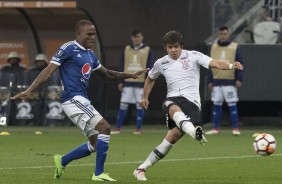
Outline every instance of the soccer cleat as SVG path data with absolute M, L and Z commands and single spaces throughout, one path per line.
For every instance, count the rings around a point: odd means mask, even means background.
M 141 130 L 140 129 L 136 129 L 133 133 L 135 135 L 140 135 L 141 134 Z
M 116 134 L 120 134 L 121 132 L 121 130 L 117 128 L 116 130 L 110 132 L 110 134 L 115 135 Z
M 61 177 L 64 172 L 65 167 L 63 167 L 61 163 L 63 155 L 60 155 L 58 154 L 54 156 L 54 162 L 56 169 L 55 168 L 55 173 L 54 178 L 57 179 Z
M 133 173 L 133 174 L 137 180 L 142 181 L 147 181 L 147 178 L 145 176 L 145 170 L 143 169 L 135 169 Z
M 239 130 L 238 129 L 234 129 L 232 132 L 234 136 L 237 136 L 241 134 Z
M 96 181 L 118 181 L 110 177 L 108 173 L 102 172 L 104 173 L 99 174 L 101 175 L 95 176 L 95 175 L 94 173 L 92 177 L 91 180 Z
M 220 131 L 216 129 L 211 129 L 213 130 L 210 130 L 204 133 L 207 135 L 218 134 L 220 133 Z
M 195 128 L 194 137 L 194 139 L 200 142 L 200 144 L 204 145 L 207 141 L 207 140 L 203 134 L 203 132 L 202 127 L 198 126 Z

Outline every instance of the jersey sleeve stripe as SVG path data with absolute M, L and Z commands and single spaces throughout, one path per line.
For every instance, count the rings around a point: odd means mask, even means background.
M 65 50 L 68 46 L 72 45 L 72 42 L 68 42 L 66 43 L 60 47 L 62 48 L 60 49 Z
M 59 66 L 61 65 L 59 62 L 55 61 L 51 61 L 49 62 Z
M 94 67 L 92 71 L 94 71 L 102 67 L 101 63 L 100 65 L 98 65 L 95 69 Z

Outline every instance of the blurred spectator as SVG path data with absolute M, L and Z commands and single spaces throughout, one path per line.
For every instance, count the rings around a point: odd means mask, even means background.
M 43 95 L 45 89 L 47 85 L 47 83 L 45 83 L 42 85 L 33 92 L 28 101 L 24 102 L 25 104 L 29 104 L 33 116 L 26 116 L 27 120 L 29 118 L 28 125 L 42 125 L 44 120 L 45 110 L 44 112 L 45 107 Z M 37 77 L 42 70 L 47 67 L 48 63 L 48 60 L 45 54 L 37 54 L 34 62 L 35 66 L 29 69 L 27 73 L 27 84 L 28 86 L 32 84 L 33 80 Z M 21 115 L 24 117 L 26 114 Z M 20 104 L 23 103 L 23 102 L 18 103 Z
M 263 5 L 261 14 L 264 20 L 267 21 L 273 21 L 277 22 L 282 23 L 282 0 L 265 0 Z
M 12 92 L 15 92 L 17 85 L 24 85 L 25 83 L 25 74 L 26 70 L 24 67 L 20 66 L 21 59 L 18 53 L 13 51 L 8 54 L 8 61 L 7 59 L 8 65 L 3 67 L 1 70 L 1 75 L 0 84 L 1 86 L 5 86 L 11 88 Z
M 20 65 L 21 59 L 18 53 L 14 51 L 8 54 L 8 60 L 7 58 L 8 65 L 4 66 L 1 70 L 0 86 L 2 87 L 6 87 L 8 90 L 10 94 L 8 95 L 10 96 L 16 93 L 18 88 L 18 87 L 23 86 L 25 85 L 26 75 L 26 69 Z M 15 102 L 12 102 L 10 100 L 5 110 L 7 115 L 7 124 L 10 125 L 15 125 L 17 124 L 16 117 L 17 108 Z
M 51 109 L 54 106 L 49 104 L 55 104 L 59 103 L 60 94 L 61 92 L 60 88 L 61 84 L 60 80 L 59 73 L 60 72 L 56 71 L 49 80 L 40 86 L 35 90 L 34 89 L 33 93 L 29 99 L 29 103 L 31 103 L 32 107 L 32 111 L 34 115 L 34 117 L 29 123 L 29 125 L 42 125 L 46 124 L 51 125 L 51 123 L 53 125 L 57 122 L 53 120 L 59 118 L 57 117 L 61 117 L 58 119 L 64 119 L 64 115 L 61 111 L 61 113 L 55 113 L 54 115 L 54 112 L 58 112 Z M 31 85 L 34 80 L 48 65 L 48 60 L 46 55 L 41 53 L 36 55 L 35 60 L 35 66 L 30 69 L 27 73 L 27 85 Z M 45 115 L 47 119 L 47 122 L 46 122 Z M 60 106 L 59 109 L 61 109 Z
M 48 62 L 47 58 L 45 54 L 38 54 L 37 56 L 36 54 L 35 61 L 35 66 L 30 69 L 27 73 L 27 84 L 30 85 L 33 81 L 43 69 L 47 67 L 48 63 Z M 43 84 L 42 86 L 41 86 L 36 90 L 41 90 L 43 88 Z
M 48 66 L 48 59 L 46 55 L 41 53 L 39 54 L 37 54 L 35 58 L 35 66 L 30 69 L 27 73 L 27 85 L 31 85 L 34 80 L 39 74 L 40 72 Z M 51 86 L 53 85 L 57 86 L 61 86 L 61 81 L 58 70 L 55 73 L 47 82 L 40 86 L 39 87 L 37 90 L 45 90 L 47 86 Z
M 231 18 L 234 14 L 232 7 L 230 3 L 230 0 L 223 0 L 219 2 L 216 6 L 215 10 L 216 14 L 215 17 L 216 27 L 218 27 L 222 25 L 226 24 L 227 21 L 231 19 Z

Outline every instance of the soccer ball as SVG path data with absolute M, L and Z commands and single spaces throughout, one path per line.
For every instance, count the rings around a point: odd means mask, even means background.
M 271 155 L 276 149 L 276 141 L 274 137 L 270 134 L 264 133 L 257 135 L 253 143 L 253 146 L 255 151 L 258 155 L 265 156 Z

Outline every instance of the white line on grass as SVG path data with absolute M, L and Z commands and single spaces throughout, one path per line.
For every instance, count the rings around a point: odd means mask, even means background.
M 254 155 L 248 155 L 244 156 L 234 156 L 216 157 L 197 158 L 178 159 L 165 159 L 160 161 L 163 162 L 169 162 L 184 161 L 188 161 L 207 160 L 211 160 L 230 159 L 236 159 L 249 158 L 253 158 L 260 157 L 262 156 Z M 6 168 L 4 167 L 0 168 L 0 170 L 7 170 L 26 169 L 39 169 L 48 168 L 52 168 L 55 166 L 35 166 L 31 167 L 12 167 Z M 132 164 L 136 164 L 144 162 L 142 161 L 133 161 L 131 162 L 122 162 L 104 163 L 107 165 L 119 165 Z M 89 166 L 93 166 L 96 164 L 71 164 L 67 166 L 70 167 L 78 167 Z M 282 156 L 282 154 L 275 154 L 271 156 Z

